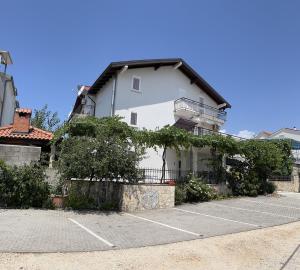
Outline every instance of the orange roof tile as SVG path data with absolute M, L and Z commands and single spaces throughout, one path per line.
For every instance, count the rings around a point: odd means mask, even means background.
M 30 125 L 29 133 L 19 133 L 15 132 L 12 125 L 8 125 L 10 126 L 7 126 L 0 128 L 0 139 L 3 138 L 15 139 L 42 140 L 46 140 L 50 141 L 53 137 L 53 135 L 51 132 L 45 131 L 41 129 L 31 126 Z

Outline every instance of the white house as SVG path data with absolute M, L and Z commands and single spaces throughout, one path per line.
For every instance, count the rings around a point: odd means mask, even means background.
M 0 72 L 0 126 L 5 126 L 11 124 L 12 124 L 16 107 L 17 107 L 17 100 L 16 102 L 17 91 L 15 87 L 13 77 L 7 74 L 6 71 L 7 65 L 12 64 L 12 61 L 9 52 L 5 51 L 0 51 L 0 61 L 1 63 L 4 67 L 4 72 Z
M 226 121 L 226 109 L 231 107 L 229 103 L 215 90 L 193 69 L 181 58 L 171 59 L 141 60 L 133 61 L 114 62 L 109 65 L 98 78 L 91 87 L 81 86 L 70 118 L 79 114 L 92 115 L 99 117 L 119 115 L 130 125 L 137 128 L 144 128 L 152 130 L 159 129 L 167 125 L 174 125 L 188 130 L 200 135 L 205 133 L 218 131 Z M 167 157 L 167 170 L 191 170 L 195 171 L 207 169 L 207 157 L 211 153 L 206 149 L 200 151 L 193 149 L 189 151 L 184 151 L 178 156 L 173 150 L 168 150 Z M 145 168 L 162 168 L 162 151 L 156 151 L 149 149 L 144 160 L 139 165 Z
M 273 132 L 263 131 L 257 134 L 256 139 L 288 139 L 292 140 L 292 153 L 295 159 L 295 164 L 300 164 L 300 130 L 295 128 L 282 128 L 277 131 Z

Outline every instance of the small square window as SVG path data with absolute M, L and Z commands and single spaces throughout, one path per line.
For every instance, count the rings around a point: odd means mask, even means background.
M 137 125 L 137 113 L 131 112 L 131 116 L 130 123 L 132 125 Z
M 133 77 L 132 82 L 132 90 L 139 91 L 140 91 L 140 83 L 141 79 L 137 77 Z

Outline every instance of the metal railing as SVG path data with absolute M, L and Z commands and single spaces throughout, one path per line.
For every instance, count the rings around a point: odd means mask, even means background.
M 183 97 L 174 101 L 174 109 L 176 113 L 176 111 L 185 110 L 190 111 L 203 116 L 208 115 L 208 116 L 216 118 L 223 121 L 226 121 L 227 113 L 224 111 L 219 110 L 219 109 L 202 103 Z
M 270 181 L 290 181 L 292 180 L 291 175 L 274 175 L 272 176 L 271 176 L 267 179 Z
M 206 171 L 202 171 L 180 170 L 171 170 L 167 169 L 166 168 L 164 177 L 162 180 L 163 171 L 162 169 L 145 168 L 139 169 L 138 175 L 138 182 L 143 183 L 155 184 L 173 182 L 182 182 L 186 181 L 186 180 L 189 175 L 193 175 L 201 179 L 204 183 L 211 184 L 216 184 L 220 182 L 215 176 L 216 175 L 212 172 Z

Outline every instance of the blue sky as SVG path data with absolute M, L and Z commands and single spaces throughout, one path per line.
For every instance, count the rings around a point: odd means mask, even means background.
M 228 113 L 228 120 L 225 126 L 227 132 L 235 134 L 242 130 L 257 132 L 261 130 L 274 130 L 284 127 L 300 127 L 300 0 L 254 0 L 250 1 L 242 0 L 189 0 L 99 1 L 54 0 L 50 1 L 29 0 L 23 1 L 11 0 L 1 3 L 1 22 L 0 49 L 11 51 L 14 63 L 7 71 L 13 75 L 19 92 L 19 99 L 22 107 L 40 108 L 47 103 L 52 111 L 58 111 L 61 118 L 65 118 L 72 107 L 75 97 L 75 89 L 78 84 L 92 84 L 97 77 L 111 61 L 151 58 L 182 57 L 193 67 L 218 91 L 232 104 L 232 108 Z

